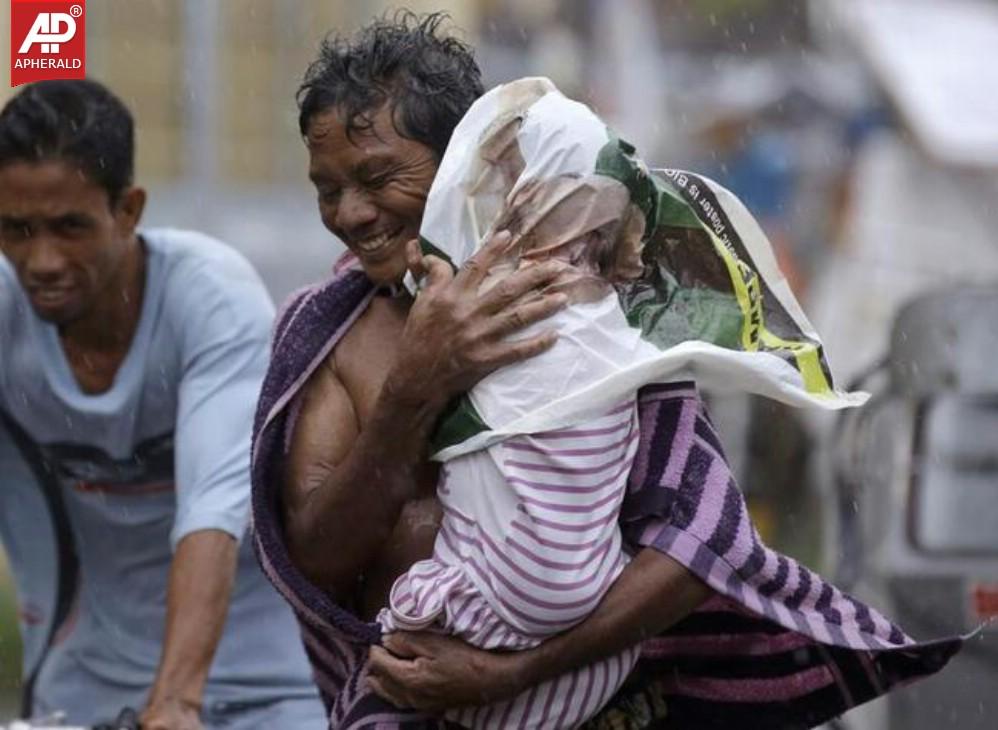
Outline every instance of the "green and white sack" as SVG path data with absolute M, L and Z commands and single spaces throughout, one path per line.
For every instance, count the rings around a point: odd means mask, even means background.
M 688 172 L 648 169 L 628 144 L 614 135 L 587 107 L 564 97 L 547 78 L 527 78 L 497 87 L 478 100 L 456 128 L 430 191 L 420 232 L 424 253 L 441 256 L 460 267 L 495 231 L 506 229 L 513 235 L 506 259 L 492 270 L 483 286 L 492 286 L 511 271 L 554 256 L 572 265 L 556 286 L 569 294 L 571 305 L 518 337 L 557 328 L 560 340 L 549 352 L 490 374 L 450 409 L 435 438 L 435 458 L 445 460 L 489 446 L 514 434 L 552 431 L 602 414 L 649 383 L 691 380 L 708 389 L 757 393 L 794 405 L 835 409 L 863 404 L 866 394 L 835 391 L 819 339 L 790 290 L 762 230 L 739 200 L 716 183 Z

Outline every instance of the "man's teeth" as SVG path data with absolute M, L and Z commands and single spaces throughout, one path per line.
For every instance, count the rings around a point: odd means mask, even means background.
M 388 243 L 392 237 L 390 233 L 386 233 L 358 242 L 357 247 L 363 251 L 368 252 L 376 251 Z

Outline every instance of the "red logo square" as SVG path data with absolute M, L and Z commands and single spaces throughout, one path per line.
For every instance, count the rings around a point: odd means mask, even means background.
M 11 0 L 11 67 L 10 72 L 11 86 L 42 80 L 57 79 L 85 79 L 86 34 L 85 29 L 85 0 Z

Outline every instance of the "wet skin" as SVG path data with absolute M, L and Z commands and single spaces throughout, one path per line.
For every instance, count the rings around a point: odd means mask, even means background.
M 58 161 L 39 162 L 13 162 L 0 167 L 0 250 L 10 262 L 38 317 L 58 326 L 63 347 L 81 389 L 87 393 L 98 393 L 108 389 L 126 353 L 138 322 L 143 288 L 144 252 L 134 232 L 144 207 L 145 194 L 140 188 L 128 188 L 117 201 L 112 202 L 104 189 L 87 178 L 74 164 Z
M 490 268 L 502 259 L 511 241 L 509 233 L 499 233 L 456 273 L 440 259 L 419 256 L 418 246 L 404 241 L 415 237 L 436 164 L 432 151 L 396 133 L 385 110 L 380 110 L 370 130 L 349 135 L 335 110 L 316 117 L 309 132 L 310 175 L 317 189 L 322 220 L 358 257 L 368 276 L 378 284 L 397 283 L 407 267 L 425 279 L 417 299 L 376 297 L 305 385 L 285 467 L 283 514 L 290 556 L 302 573 L 341 604 L 370 619 L 386 603 L 391 582 L 415 561 L 430 555 L 441 512 L 435 496 L 436 471 L 427 461 L 427 443 L 443 406 L 493 370 L 540 353 L 554 342 L 554 332 L 508 342 L 506 337 L 562 308 L 568 300 L 551 285 L 566 273 L 564 264 L 551 260 L 518 270 L 484 292 L 482 285 Z M 492 652 L 476 649 L 455 638 L 429 633 L 396 632 L 370 650 L 367 682 L 378 694 L 398 706 L 433 711 L 507 698 L 531 686 L 624 649 L 678 621 L 706 599 L 711 592 L 678 563 L 652 549 L 643 549 L 625 569 L 594 613 L 576 627 L 525 652 Z
M 400 280 L 406 269 L 405 242 L 417 237 L 428 192 L 437 169 L 436 155 L 428 147 L 399 135 L 392 124 L 387 110 L 383 109 L 375 116 L 373 129 L 349 133 L 337 112 L 333 111 L 318 115 L 311 123 L 306 138 L 310 161 L 309 176 L 316 189 L 320 215 L 324 225 L 346 245 L 360 260 L 368 277 L 377 284 L 389 284 Z
M 427 194 L 438 165 L 431 149 L 398 135 L 384 111 L 377 115 L 372 133 L 349 133 L 336 111 L 319 115 L 310 126 L 306 139 L 309 155 L 309 177 L 316 189 L 320 216 L 325 226 L 357 256 L 368 277 L 376 284 L 390 284 L 400 281 L 406 269 L 406 242 L 417 237 Z M 327 436 L 325 427 L 311 428 L 310 409 L 306 409 L 300 432 L 308 438 L 348 438 L 369 424 L 376 402 L 395 356 L 395 345 L 401 336 L 410 302 L 377 297 L 333 352 L 324 377 L 338 380 L 348 397 L 354 424 L 344 424 L 347 435 L 338 428 Z M 393 580 L 414 562 L 430 555 L 440 519 L 440 509 L 434 495 L 436 470 L 428 466 L 420 471 L 418 495 L 408 501 L 378 560 L 366 569 L 360 594 L 356 598 L 359 612 L 370 618 L 385 603 Z
M 377 296 L 306 385 L 286 467 L 285 518 L 292 556 L 305 575 L 368 619 L 384 606 L 393 580 L 417 560 L 430 556 L 441 515 L 435 492 L 437 469 L 426 460 L 426 445 L 435 420 L 448 400 L 497 367 L 543 350 L 554 341 L 550 334 L 513 344 L 502 342 L 504 336 L 560 308 L 564 297 L 536 294 L 561 268 L 537 267 L 498 292 L 479 296 L 478 287 L 488 267 L 472 265 L 456 276 L 438 259 L 424 261 L 406 244 L 417 236 L 426 199 L 438 163 L 428 147 L 398 135 L 385 108 L 374 115 L 372 128 L 350 133 L 336 110 L 317 115 L 308 130 L 309 174 L 317 192 L 322 222 L 357 256 L 368 277 L 377 284 L 398 283 L 409 265 L 428 270 L 430 282 L 417 300 Z

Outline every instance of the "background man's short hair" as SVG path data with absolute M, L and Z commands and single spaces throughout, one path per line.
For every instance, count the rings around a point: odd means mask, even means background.
M 121 193 L 132 184 L 134 169 L 134 125 L 131 113 L 113 93 L 101 84 L 91 80 L 55 80 L 35 83 L 26 87 L 10 100 L 0 113 L 0 166 L 19 161 L 33 162 L 62 161 L 77 165 L 90 180 L 106 190 L 111 204 L 116 203 Z
M 393 124 L 400 135 L 424 144 L 441 157 L 457 124 L 471 105 L 483 92 L 480 70 L 468 45 L 441 32 L 440 27 L 447 16 L 441 12 L 420 16 L 408 11 L 400 11 L 366 26 L 350 39 L 335 34 L 322 43 L 317 59 L 309 67 L 297 95 L 300 110 L 299 125 L 304 136 L 313 117 L 333 107 L 344 114 L 348 134 L 371 127 L 371 115 L 388 102 L 391 106 Z

